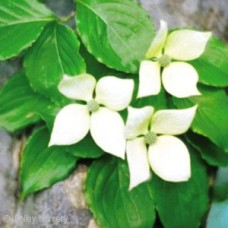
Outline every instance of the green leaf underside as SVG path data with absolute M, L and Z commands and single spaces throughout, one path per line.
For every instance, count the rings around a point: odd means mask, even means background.
M 40 121 L 40 116 L 39 118 L 38 112 L 45 112 L 48 108 L 52 106 L 51 102 L 47 99 L 41 95 L 37 94 L 30 88 L 26 77 L 23 72 L 22 73 L 18 73 L 10 78 L 10 79 L 1 91 L 0 96 L 0 127 L 3 127 L 10 131 L 15 131 Z
M 228 226 L 228 198 L 227 200 L 220 202 L 214 201 L 212 204 L 211 209 L 208 216 L 207 223 L 207 228 L 227 228 Z
M 150 228 L 153 226 L 155 218 L 155 211 L 151 191 L 151 183 L 145 183 L 136 188 L 131 191 L 128 191 L 129 183 L 129 177 L 128 168 L 126 162 L 119 159 L 107 157 L 94 162 L 89 170 L 86 183 L 86 197 L 90 207 L 95 217 L 100 225 L 105 228 L 120 228 L 127 227 L 136 228 L 140 227 L 145 228 Z
M 227 116 L 228 110 L 228 98 L 223 90 L 217 90 L 209 87 L 205 88 L 201 87 L 201 91 L 203 95 L 197 97 L 193 97 L 186 99 L 181 99 L 173 98 L 175 105 L 179 108 L 184 108 L 189 107 L 195 104 L 198 104 L 197 112 L 191 127 L 192 131 L 203 136 L 207 137 L 220 148 L 221 148 L 226 152 L 228 152 L 228 114 Z
M 77 27 L 81 38 L 84 44 L 90 52 L 96 57 L 98 61 L 102 62 L 108 66 L 115 69 L 130 73 L 137 73 L 140 61 L 144 58 L 145 53 L 149 46 L 155 32 L 154 27 L 145 11 L 142 9 L 134 2 L 127 0 L 122 1 L 118 0 L 112 0 L 108 2 L 103 0 L 77 0 Z
M 191 157 L 191 166 L 192 172 L 190 181 L 179 183 L 173 183 L 164 181 L 155 175 L 154 174 L 152 178 L 154 199 L 159 216 L 165 228 L 191 228 L 200 227 L 201 222 L 202 218 L 206 212 L 208 207 L 208 179 L 205 168 L 192 153 L 194 151 L 190 151 Z
M 207 138 L 197 134 L 189 133 L 187 135 L 187 139 L 190 144 L 198 151 L 199 151 L 202 158 L 207 161 L 208 164 L 215 166 L 228 166 L 228 153 L 226 153 L 221 149 L 219 148 L 214 144 Z
M 6 0 L 1 0 L 0 7 L 0 60 L 4 60 L 17 55 L 23 50 L 31 45 L 38 37 L 42 31 L 43 27 L 49 22 L 55 19 L 53 13 L 49 10 L 42 4 L 39 3 L 35 0 L 22 0 L 18 1 Z
M 60 147 L 56 146 L 52 147 L 48 147 L 48 143 L 50 138 L 50 135 L 45 126 L 34 131 L 27 143 L 23 151 L 22 155 L 20 171 L 21 193 L 21 198 L 24 199 L 27 195 L 32 193 L 43 189 L 49 187 L 55 183 L 66 178 L 76 166 L 77 158 L 69 154 L 67 151 Z
M 217 86 L 222 86 L 220 87 L 228 86 L 228 57 L 227 59 L 228 53 L 228 47 L 223 43 L 221 41 L 214 37 L 212 37 L 209 41 L 205 51 L 203 55 L 199 58 L 195 60 L 190 62 L 195 68 L 198 72 L 199 74 L 199 78 L 200 82 L 201 82 L 208 85 Z
M 76 36 L 72 30 L 66 26 L 54 23 L 50 23 L 52 24 L 47 25 L 39 38 L 25 58 L 24 64 L 27 76 L 33 89 L 38 92 L 50 97 L 54 102 L 63 104 L 67 103 L 67 99 L 63 95 L 59 93 L 57 87 L 64 74 L 72 76 L 82 73 L 86 71 L 85 66 L 84 60 L 79 53 L 79 42 Z

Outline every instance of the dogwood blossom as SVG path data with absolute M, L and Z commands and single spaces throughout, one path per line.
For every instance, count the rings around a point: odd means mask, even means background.
M 89 131 L 96 144 L 106 152 L 124 159 L 126 142 L 124 131 L 125 129 L 124 123 L 120 115 L 117 111 L 120 111 L 126 108 L 129 104 L 131 100 L 133 92 L 134 84 L 133 80 L 129 79 L 121 79 L 111 76 L 107 76 L 100 79 L 97 83 L 94 77 L 88 74 L 84 74 L 73 77 L 65 76 L 58 86 L 59 91 L 68 98 L 77 100 L 84 101 L 84 104 L 74 103 L 76 104 L 70 104 L 61 109 L 55 119 L 50 141 L 48 146 L 57 145 L 69 145 L 77 143 L 87 135 Z
M 192 65 L 182 61 L 190 61 L 199 58 L 203 53 L 212 34 L 211 32 L 200 32 L 187 29 L 173 31 L 169 35 L 166 22 L 161 21 L 160 29 L 146 54 L 146 59 L 152 59 L 150 60 L 145 60 L 141 62 L 139 74 L 139 82 L 138 98 L 151 95 L 155 95 L 159 93 L 161 89 L 161 80 L 166 91 L 172 95 L 181 98 L 196 95 L 201 95 L 197 88 L 198 74 Z
M 167 181 L 177 182 L 186 181 L 190 178 L 191 174 L 190 162 L 190 158 L 188 150 L 184 143 L 174 135 L 182 134 L 188 130 L 194 118 L 197 106 L 194 106 L 190 108 L 177 110 L 161 110 L 154 113 L 154 108 L 150 106 L 148 106 L 141 108 L 128 107 L 128 116 L 126 126 L 126 132 L 127 144 L 126 151 L 130 174 L 130 190 L 141 183 L 150 179 L 151 175 L 150 168 L 161 178 Z

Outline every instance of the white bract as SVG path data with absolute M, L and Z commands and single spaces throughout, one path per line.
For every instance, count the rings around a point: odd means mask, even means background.
M 87 135 L 89 131 L 96 144 L 106 152 L 124 159 L 126 143 L 124 123 L 120 115 L 117 111 L 120 111 L 126 108 L 129 104 L 132 97 L 134 86 L 133 80 L 129 79 L 121 79 L 111 76 L 104 77 L 97 82 L 97 85 L 94 77 L 88 74 L 83 74 L 74 77 L 64 76 L 58 87 L 59 90 L 62 94 L 71 99 L 80 100 L 86 102 L 86 104 L 70 104 L 66 106 L 57 114 L 51 136 L 49 146 L 56 145 L 69 145 L 77 143 Z
M 190 108 L 177 110 L 161 110 L 154 113 L 154 108 L 150 106 L 148 106 L 141 108 L 136 108 L 128 107 L 128 116 L 125 133 L 127 140 L 127 144 L 126 151 L 130 174 L 130 190 L 141 183 L 150 179 L 151 175 L 150 168 L 161 178 L 167 181 L 176 182 L 186 181 L 191 177 L 190 158 L 188 150 L 184 143 L 178 138 L 174 136 L 185 133 L 189 128 L 194 118 L 197 106 L 194 106 Z
M 187 97 L 195 95 L 201 95 L 197 88 L 198 74 L 192 65 L 182 61 L 188 61 L 196 59 L 202 55 L 211 36 L 211 32 L 200 32 L 186 29 L 174 31 L 168 35 L 168 31 L 167 24 L 163 21 L 161 21 L 160 29 L 157 35 L 153 41 L 146 55 L 146 59 L 152 59 L 150 60 L 145 60 L 141 62 L 139 76 L 139 82 L 138 98 L 158 94 L 161 89 L 161 80 L 166 91 L 172 95 L 181 98 Z

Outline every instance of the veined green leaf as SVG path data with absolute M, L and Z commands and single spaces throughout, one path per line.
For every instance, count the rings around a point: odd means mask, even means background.
M 41 95 L 34 92 L 30 87 L 26 77 L 22 71 L 11 77 L 7 83 L 3 88 L 0 93 L 0 127 L 3 127 L 10 131 L 13 131 L 21 129 L 27 126 L 35 123 L 41 120 L 38 114 L 40 112 L 45 112 L 52 107 L 53 104 L 47 99 Z
M 58 103 L 65 103 L 66 101 L 65 97 L 59 93 L 57 87 L 64 74 L 71 75 L 71 76 L 82 73 L 86 71 L 85 64 L 83 59 L 79 53 L 79 42 L 76 36 L 72 30 L 66 26 L 54 23 L 50 23 L 52 24 L 47 25 L 38 40 L 30 50 L 26 56 L 24 64 L 26 73 L 33 89 L 38 92 L 50 97 L 53 100 Z
M 48 147 L 48 143 L 51 136 L 45 126 L 34 131 L 24 148 L 22 155 L 20 170 L 21 194 L 21 198 L 24 199 L 27 195 L 32 193 L 43 189 L 49 187 L 55 183 L 67 177 L 74 168 L 77 162 L 77 158 L 68 153 L 65 148 L 56 146 Z
M 0 61 L 17 55 L 24 49 L 30 46 L 37 39 L 41 32 L 44 26 L 49 22 L 54 20 L 55 18 L 52 12 L 43 5 L 35 0 L 14 0 L 16 1 L 8 0 L 1 0 L 0 7 Z
M 200 91 L 202 92 L 202 96 L 193 97 L 186 99 L 181 99 L 173 98 L 174 104 L 179 108 L 184 108 L 189 107 L 195 104 L 198 104 L 198 108 L 193 122 L 191 127 L 192 131 L 203 136 L 207 137 L 220 148 L 221 148 L 226 152 L 228 152 L 228 97 L 225 93 L 224 90 L 220 90 L 207 87 L 201 87 Z
M 112 68 L 126 72 L 135 73 L 138 71 L 139 63 L 143 59 L 148 48 L 154 36 L 154 27 L 150 19 L 144 10 L 137 4 L 129 0 L 112 0 L 108 1 L 100 0 L 77 0 L 77 27 L 81 38 L 88 51 L 96 57 L 98 61 L 102 62 Z
M 80 52 L 84 59 L 86 63 L 87 73 L 92 74 L 96 79 L 100 79 L 101 77 L 109 75 L 113 75 L 118 76 L 124 78 L 125 75 L 129 75 L 128 74 L 110 68 L 105 65 L 97 60 L 94 56 L 89 53 L 84 46 L 85 45 L 81 45 L 80 50 Z
M 191 157 L 191 167 L 192 171 L 190 180 L 186 182 L 178 183 L 174 183 L 165 181 L 161 179 L 154 174 L 152 178 L 154 199 L 159 216 L 165 228 L 193 228 L 200 227 L 201 221 L 203 217 L 207 210 L 209 201 L 208 196 L 208 179 L 205 168 L 199 160 L 193 155 L 192 151 L 190 151 Z
M 190 62 L 195 68 L 198 72 L 199 74 L 199 78 L 200 82 L 201 82 L 208 85 L 224 87 L 224 86 L 228 86 L 228 57 L 227 59 L 228 53 L 228 47 L 223 43 L 221 41 L 214 37 L 212 37 L 209 41 L 205 51 L 203 55 L 199 58 L 195 60 Z
M 126 162 L 119 159 L 107 157 L 94 162 L 89 170 L 86 183 L 86 196 L 89 206 L 98 222 L 103 228 L 129 228 L 127 227 L 136 228 L 150 228 L 153 226 L 155 218 L 155 208 L 151 191 L 151 183 L 145 183 L 136 188 L 131 191 L 128 190 L 129 184 L 129 171 Z

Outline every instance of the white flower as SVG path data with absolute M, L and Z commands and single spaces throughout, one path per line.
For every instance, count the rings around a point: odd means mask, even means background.
M 124 159 L 126 143 L 125 134 L 124 135 L 125 128 L 124 123 L 118 111 L 125 109 L 129 104 L 131 100 L 133 92 L 134 84 L 133 80 L 129 79 L 121 79 L 111 76 L 104 77 L 97 82 L 94 77 L 88 74 L 83 74 L 74 77 L 64 76 L 63 80 L 60 83 L 58 89 L 62 94 L 71 99 L 84 101 L 85 104 L 71 104 L 66 106 L 57 114 L 51 136 L 49 146 L 56 145 L 69 145 L 77 143 L 85 137 L 89 131 L 96 144 L 106 152 Z
M 163 21 L 161 21 L 160 29 L 157 35 L 153 41 L 145 57 L 153 60 L 145 60 L 141 62 L 139 74 L 139 82 L 138 98 L 158 94 L 161 89 L 161 80 L 166 91 L 172 95 L 181 98 L 196 95 L 201 95 L 197 88 L 198 74 L 192 65 L 182 61 L 190 61 L 199 58 L 203 53 L 206 47 L 207 42 L 211 36 L 211 32 L 200 32 L 186 29 L 174 31 L 168 34 L 167 24 Z M 161 73 L 161 68 L 163 69 Z
M 177 182 L 186 181 L 190 178 L 191 174 L 190 162 L 190 158 L 188 150 L 184 143 L 178 138 L 172 135 L 177 135 L 182 134 L 188 130 L 194 118 L 197 106 L 194 106 L 190 108 L 177 110 L 161 110 L 154 113 L 154 108 L 150 106 L 148 106 L 141 108 L 136 108 L 128 107 L 128 117 L 126 125 L 126 130 L 125 132 L 127 140 L 127 146 L 126 151 L 130 174 L 130 190 L 141 183 L 150 179 L 151 175 L 150 168 L 161 178 L 167 181 Z

